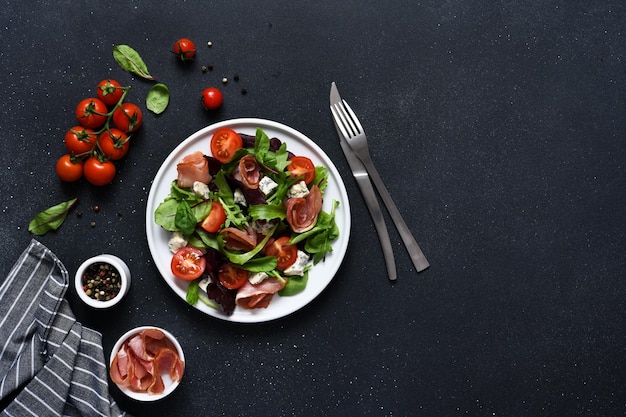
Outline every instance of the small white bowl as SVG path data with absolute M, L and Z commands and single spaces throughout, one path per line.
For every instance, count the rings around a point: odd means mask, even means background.
M 129 268 L 123 260 L 116 256 L 108 254 L 101 254 L 88 259 L 81 264 L 78 269 L 75 276 L 75 289 L 80 299 L 92 308 L 101 309 L 106 309 L 112 307 L 121 301 L 128 291 L 131 283 L 131 276 Z M 82 278 L 84 274 L 89 266 L 98 263 L 106 263 L 114 267 L 117 271 L 121 280 L 121 287 L 119 293 L 113 298 L 107 301 L 100 301 L 87 295 L 83 287 Z
M 159 394 L 150 394 L 146 392 L 140 392 L 134 391 L 127 387 L 118 385 L 116 384 L 121 391 L 128 397 L 141 402 L 147 402 L 156 401 L 166 397 L 174 391 L 179 386 L 180 381 L 173 381 L 170 377 L 169 373 L 162 373 L 161 376 L 163 380 L 165 388 L 163 392 Z M 109 362 L 109 366 L 111 365 L 122 345 L 128 339 L 146 329 L 157 329 L 164 333 L 166 338 L 172 342 L 177 351 L 179 359 L 186 365 L 183 350 L 176 337 L 169 332 L 161 328 L 154 326 L 141 326 L 128 331 L 120 337 L 112 349 Z M 184 367 L 183 369 L 183 375 L 181 375 L 181 380 L 184 373 Z

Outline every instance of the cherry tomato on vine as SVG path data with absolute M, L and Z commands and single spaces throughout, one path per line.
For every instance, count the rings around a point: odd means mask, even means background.
M 82 126 L 75 126 L 66 132 L 64 142 L 66 147 L 69 152 L 75 155 L 83 154 L 91 151 L 96 141 L 96 135 L 94 130 L 86 128 Z
M 56 164 L 56 172 L 58 176 L 62 181 L 69 182 L 74 182 L 79 180 L 83 175 L 83 164 L 82 160 L 76 160 L 69 154 L 65 154 L 59 158 Z
M 295 156 L 290 159 L 290 163 L 287 167 L 291 177 L 295 178 L 303 176 L 303 179 L 306 184 L 310 184 L 314 180 L 315 176 L 315 166 L 312 161 L 308 158 L 304 156 Z
M 228 289 L 237 289 L 244 285 L 248 278 L 248 272 L 230 263 L 226 263 L 221 266 L 218 271 L 218 278 L 221 284 Z
M 214 157 L 222 163 L 226 163 L 232 158 L 234 153 L 243 146 L 243 142 L 240 136 L 233 129 L 223 128 L 216 131 L 211 140 L 210 147 L 213 158 Z
M 268 256 L 273 256 L 277 258 L 277 268 L 283 270 L 294 264 L 297 258 L 297 246 L 293 244 L 288 243 L 290 239 L 288 236 L 282 236 L 275 240 L 268 242 L 264 249 L 264 253 Z
M 195 45 L 192 41 L 186 38 L 182 38 L 177 40 L 173 48 L 173 52 L 178 56 L 180 60 L 184 62 L 190 60 L 194 58 L 196 54 L 196 50 Z
M 113 112 L 113 121 L 116 127 L 121 130 L 128 133 L 137 131 L 142 126 L 143 116 L 141 110 L 136 104 L 130 103 L 124 103 Z
M 218 231 L 220 227 L 225 223 L 226 217 L 225 211 L 221 203 L 213 201 L 209 214 L 205 220 L 201 223 L 201 227 L 205 230 L 210 233 L 214 233 Z
M 97 186 L 103 186 L 109 184 L 113 179 L 116 173 L 116 169 L 114 163 L 108 160 L 103 162 L 99 160 L 96 156 L 90 156 L 84 163 L 84 175 L 88 182 Z
M 97 98 L 87 98 L 81 101 L 80 101 L 75 110 L 76 117 L 80 125 L 89 128 L 97 128 L 102 126 L 107 121 L 107 108 L 104 102 Z
M 123 158 L 128 153 L 129 147 L 129 139 L 127 134 L 116 128 L 111 128 L 101 133 L 99 137 L 99 142 L 100 148 L 105 157 L 112 160 L 118 160 Z
M 222 105 L 223 101 L 223 96 L 221 92 L 218 88 L 214 87 L 209 87 L 202 91 L 201 98 L 203 107 L 207 110 L 214 110 L 218 108 Z
M 111 79 L 106 79 L 98 83 L 96 91 L 99 99 L 103 101 L 107 105 L 112 106 L 118 103 L 122 96 L 124 91 L 121 85 L 118 81 Z
M 206 259 L 203 253 L 199 249 L 191 247 L 183 247 L 176 252 L 172 258 L 171 263 L 171 270 L 175 277 L 185 280 L 193 280 L 200 277 L 205 270 L 206 266 Z

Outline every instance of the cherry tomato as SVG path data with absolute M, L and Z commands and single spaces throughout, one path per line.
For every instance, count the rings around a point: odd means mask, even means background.
M 140 108 L 136 104 L 130 103 L 124 103 L 113 112 L 113 121 L 116 127 L 121 130 L 128 133 L 136 131 L 142 126 L 143 116 Z
M 171 261 L 171 270 L 175 277 L 185 280 L 193 280 L 201 276 L 205 270 L 206 266 L 206 259 L 203 253 L 199 249 L 191 247 L 183 247 L 175 253 Z
M 96 91 L 99 99 L 109 106 L 113 106 L 117 104 L 120 100 L 124 92 L 124 89 L 118 81 L 111 79 L 106 79 L 98 83 Z
M 303 156 L 295 156 L 290 159 L 290 163 L 287 167 L 291 177 L 294 178 L 303 176 L 306 184 L 310 184 L 314 180 L 315 176 L 315 166 L 312 161 L 308 158 Z
M 127 134 L 116 128 L 111 128 L 101 133 L 99 137 L 99 145 L 105 157 L 112 160 L 118 160 L 123 158 L 128 153 L 129 147 L 129 139 Z
M 107 108 L 104 102 L 97 98 L 87 98 L 81 101 L 80 101 L 75 110 L 76 117 L 80 125 L 89 128 L 97 128 L 103 125 L 107 119 Z
M 184 62 L 190 60 L 194 58 L 196 54 L 196 50 L 195 45 L 192 41 L 186 38 L 182 38 L 175 42 L 172 52 L 176 54 L 180 59 L 180 60 Z
M 69 182 L 73 182 L 77 181 L 82 177 L 83 173 L 83 164 L 82 160 L 76 160 L 69 154 L 65 154 L 57 161 L 56 166 L 56 172 L 58 176 L 62 181 Z
M 217 131 L 212 137 L 210 145 L 212 155 L 221 162 L 224 163 L 228 162 L 233 156 L 235 152 L 243 146 L 243 142 L 240 136 L 233 130 L 226 128 L 224 128 Z
M 209 87 L 202 91 L 201 98 L 203 107 L 207 110 L 214 110 L 218 108 L 222 105 L 223 101 L 223 96 L 221 92 L 218 88 L 213 87 Z
M 218 231 L 220 227 L 225 223 L 226 217 L 225 211 L 222 205 L 218 201 L 213 201 L 209 214 L 205 220 L 201 223 L 201 227 L 205 230 L 210 233 L 214 233 Z
M 84 175 L 88 182 L 97 186 L 103 186 L 109 184 L 113 179 L 116 173 L 116 169 L 114 163 L 108 160 L 103 162 L 99 160 L 96 156 L 91 156 L 84 162 Z
M 230 263 L 226 263 L 221 266 L 218 271 L 218 278 L 221 284 L 228 289 L 237 289 L 244 285 L 248 278 L 248 272 Z
M 297 258 L 297 246 L 289 243 L 290 237 L 284 236 L 272 241 L 271 241 L 265 246 L 264 251 L 267 256 L 273 256 L 277 258 L 277 268 L 283 270 L 294 264 Z
M 66 147 L 69 152 L 75 155 L 83 154 L 91 151 L 96 141 L 96 136 L 94 130 L 86 128 L 82 126 L 75 126 L 66 132 L 64 142 Z

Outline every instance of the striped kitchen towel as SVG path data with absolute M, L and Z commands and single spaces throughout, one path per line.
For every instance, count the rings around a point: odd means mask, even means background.
M 0 416 L 14 417 L 31 416 L 104 416 L 130 416 L 122 411 L 109 394 L 108 377 L 100 333 L 82 326 L 75 318 L 64 296 L 68 287 L 68 273 L 65 267 L 51 251 L 38 241 L 32 240 L 0 286 Z

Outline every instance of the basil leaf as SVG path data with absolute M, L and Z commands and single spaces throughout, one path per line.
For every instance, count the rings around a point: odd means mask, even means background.
M 150 89 L 147 95 L 146 100 L 146 105 L 149 110 L 156 114 L 161 114 L 168 106 L 170 97 L 168 88 L 165 84 L 161 83 L 157 83 Z
M 289 277 L 286 284 L 284 288 L 277 293 L 281 296 L 292 296 L 302 292 L 306 287 L 308 280 L 308 271 L 306 271 L 303 276 L 293 276 Z
M 113 47 L 113 54 L 114 58 L 122 68 L 126 71 L 148 80 L 155 80 L 155 78 L 150 75 L 146 65 L 140 55 L 134 49 L 127 45 L 117 45 Z
M 161 202 L 155 211 L 154 216 L 155 222 L 166 230 L 170 231 L 174 231 L 178 230 L 175 223 L 175 219 L 177 210 L 179 203 L 176 199 L 165 199 L 162 203 Z
M 36 235 L 43 235 L 49 231 L 58 229 L 62 224 L 66 218 L 70 209 L 76 204 L 77 198 L 53 206 L 37 214 L 29 224 L 28 231 Z
M 185 201 L 183 201 L 178 204 L 175 216 L 175 224 L 177 229 L 181 231 L 184 235 L 188 235 L 192 234 L 195 229 L 196 223 L 196 219 L 194 214 L 188 203 Z
M 270 220 L 277 219 L 281 220 L 285 219 L 286 215 L 285 208 L 281 205 L 273 205 L 261 204 L 259 205 L 251 205 L 248 210 L 248 214 L 255 220 Z

